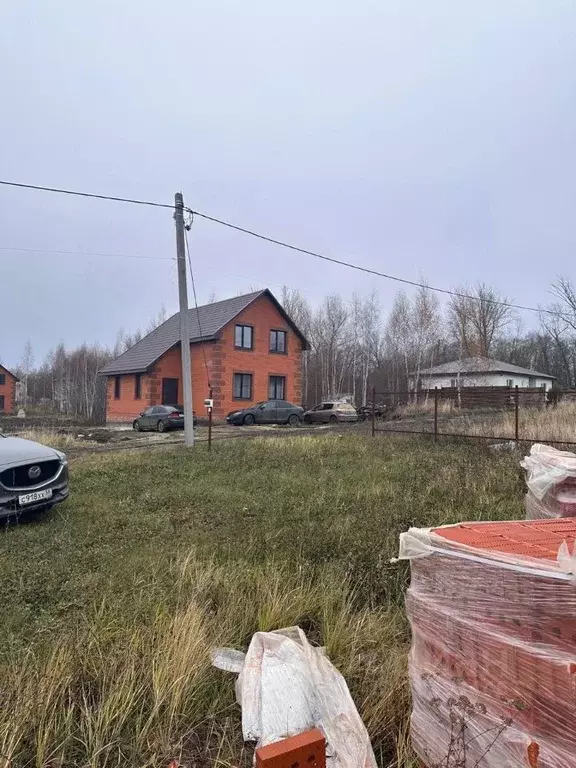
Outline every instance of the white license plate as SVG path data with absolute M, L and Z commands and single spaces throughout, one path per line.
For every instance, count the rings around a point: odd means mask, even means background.
M 22 495 L 18 496 L 18 501 L 20 505 L 25 505 L 37 502 L 42 500 L 46 500 L 51 498 L 53 493 L 52 489 L 47 489 L 45 490 L 37 491 Z

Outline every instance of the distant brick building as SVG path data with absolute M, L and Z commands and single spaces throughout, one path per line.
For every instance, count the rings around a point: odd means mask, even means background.
M 11 413 L 15 408 L 16 383 L 18 382 L 18 378 L 4 366 L 0 365 L 0 413 Z
M 192 364 L 193 408 L 200 417 L 206 413 L 203 402 L 209 395 L 209 383 L 213 388 L 214 418 L 223 418 L 233 409 L 269 399 L 284 399 L 297 404 L 301 402 L 301 363 L 302 351 L 309 348 L 308 342 L 268 289 L 189 310 L 189 324 Z M 181 358 L 179 339 L 179 317 L 177 313 L 104 368 L 101 373 L 107 377 L 107 422 L 131 421 L 149 406 L 157 404 L 177 404 L 183 401 Z

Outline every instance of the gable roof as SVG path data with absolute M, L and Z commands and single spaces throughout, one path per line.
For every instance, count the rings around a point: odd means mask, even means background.
M 501 361 L 496 360 L 483 357 L 470 357 L 438 365 L 421 371 L 419 376 L 427 376 L 490 373 L 506 373 L 551 379 L 556 379 L 557 377 L 544 373 L 539 372 Z M 415 375 L 414 371 L 411 375 Z
M 13 377 L 16 382 L 20 381 L 18 377 L 1 363 L 0 364 L 0 369 L 4 371 L 8 374 Z
M 309 349 L 309 343 L 268 288 L 253 293 L 201 306 L 188 310 L 189 336 L 191 343 L 214 340 L 228 323 L 260 297 L 268 298 L 302 341 L 303 349 Z M 180 341 L 179 313 L 176 313 L 117 358 L 101 369 L 100 373 L 106 375 L 115 375 L 144 372 L 150 368 L 159 358 Z

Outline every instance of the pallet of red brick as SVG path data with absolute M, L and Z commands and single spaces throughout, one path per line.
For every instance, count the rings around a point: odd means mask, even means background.
M 469 720 L 485 720 L 470 744 L 462 737 L 461 749 L 478 755 L 472 764 L 482 768 L 563 766 L 576 768 L 576 738 L 572 733 L 576 715 L 576 646 L 575 637 L 576 590 L 570 569 L 557 561 L 558 550 L 571 551 L 576 539 L 576 520 L 567 519 L 510 523 L 472 523 L 426 531 L 411 530 L 402 539 L 401 556 L 411 559 L 412 579 L 406 603 L 413 630 L 411 665 L 413 697 L 412 736 L 417 755 L 429 766 L 447 758 L 442 749 L 456 750 L 453 740 L 456 722 L 467 734 L 474 730 Z M 494 743 L 485 745 L 484 731 L 498 736 Z

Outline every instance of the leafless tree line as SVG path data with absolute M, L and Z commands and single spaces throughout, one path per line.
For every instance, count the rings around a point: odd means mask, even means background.
M 43 408 L 46 412 L 54 411 L 96 423 L 103 423 L 105 419 L 106 395 L 106 382 L 99 372 L 106 364 L 132 346 L 144 336 L 166 320 L 166 310 L 162 307 L 157 316 L 152 319 L 144 332 L 140 330 L 130 333 L 120 328 L 114 347 L 110 348 L 97 344 L 83 344 L 76 348 L 69 350 L 61 343 L 49 353 L 40 365 L 35 365 L 32 342 L 28 340 L 19 364 L 15 372 L 21 381 L 17 389 L 17 405 L 25 409 L 30 406 Z
M 384 315 L 376 293 L 366 297 L 354 296 L 349 303 L 336 295 L 326 297 L 320 307 L 314 309 L 299 291 L 284 289 L 282 299 L 284 306 L 310 341 L 311 347 L 305 358 L 303 377 L 304 402 L 308 405 L 330 397 L 350 396 L 357 405 L 367 404 L 373 385 L 380 391 L 407 391 L 409 376 L 419 380 L 421 371 L 441 363 L 474 356 L 490 357 L 557 376 L 560 385 L 576 388 L 576 290 L 567 278 L 559 278 L 550 289 L 556 301 L 542 309 L 536 330 L 524 330 L 511 300 L 487 284 L 457 286 L 447 302 L 441 302 L 438 294 L 424 287 L 409 295 L 404 291 L 398 292 L 392 304 Z
M 561 277 L 551 287 L 553 301 L 541 313 L 539 325 L 535 330 L 524 330 L 514 309 L 504 305 L 510 302 L 493 288 L 484 284 L 458 287 L 447 302 L 441 302 L 437 294 L 426 288 L 419 288 L 410 295 L 401 290 L 385 313 L 375 292 L 365 297 L 354 295 L 350 302 L 338 295 L 328 295 L 316 308 L 297 290 L 283 289 L 281 299 L 286 310 L 311 343 L 311 349 L 303 357 L 303 401 L 308 407 L 326 398 L 349 396 L 358 406 L 368 403 L 373 385 L 380 391 L 406 391 L 409 375 L 419 377 L 421 371 L 440 363 L 472 356 L 486 356 L 555 375 L 562 386 L 576 387 L 576 291 L 569 280 Z M 35 364 L 32 343 L 28 341 L 16 372 L 21 381 L 18 404 L 40 406 L 73 416 L 100 422 L 105 416 L 105 382 L 97 373 L 103 366 L 142 338 L 144 332 L 127 333 L 121 329 L 114 348 L 84 344 L 69 351 L 60 343 L 39 366 Z M 146 334 L 167 319 L 163 308 L 146 328 Z

